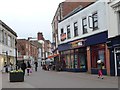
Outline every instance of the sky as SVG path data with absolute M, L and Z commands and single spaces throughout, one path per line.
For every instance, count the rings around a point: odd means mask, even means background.
M 27 37 L 37 37 L 37 32 L 42 32 L 45 39 L 48 40 L 52 41 L 52 28 L 51 24 L 56 11 L 59 4 L 60 3 L 66 0 L 0 0 L 0 20 L 1 20 L 5 23 L 12 29 L 17 33 L 18 37 L 19 38 L 23 38 L 27 39 Z

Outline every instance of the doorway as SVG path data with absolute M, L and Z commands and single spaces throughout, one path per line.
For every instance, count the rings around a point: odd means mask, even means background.
M 120 53 L 116 53 L 116 57 L 117 69 L 117 76 L 120 76 Z

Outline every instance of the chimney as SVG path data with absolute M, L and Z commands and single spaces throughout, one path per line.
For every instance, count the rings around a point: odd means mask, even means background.
M 44 38 L 42 32 L 38 32 L 37 35 L 38 40 L 44 40 Z

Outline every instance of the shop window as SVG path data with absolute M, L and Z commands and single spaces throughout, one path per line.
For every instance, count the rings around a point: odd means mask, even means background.
M 71 53 L 71 68 L 74 68 L 74 54 Z
M 91 54 L 92 64 L 92 68 L 97 68 L 97 60 L 99 60 L 99 59 L 103 61 L 104 65 L 104 69 L 105 67 L 106 62 L 105 57 L 105 45 L 104 44 L 100 44 L 100 45 L 91 46 Z
M 71 68 L 71 65 L 70 54 L 67 54 L 67 68 Z
M 83 33 L 83 34 L 88 33 L 87 30 L 87 18 L 83 18 L 82 21 Z
M 99 29 L 98 28 L 98 13 L 96 12 L 92 15 L 93 23 L 93 30 Z
M 74 24 L 74 37 L 78 36 L 78 23 L 76 21 Z
M 85 70 L 86 66 L 86 58 L 85 53 L 79 53 L 80 64 L 80 68 L 84 68 Z
M 67 28 L 67 38 L 70 39 L 71 37 L 70 29 L 70 25 L 68 25 Z
M 74 62 L 75 68 L 79 67 L 78 66 L 78 54 L 75 53 Z

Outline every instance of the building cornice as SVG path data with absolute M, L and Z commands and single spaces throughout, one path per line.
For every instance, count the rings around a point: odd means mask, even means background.
M 1 26 L 2 26 L 8 30 L 10 32 L 17 37 L 17 33 L 15 32 L 3 22 L 0 20 L 0 22 Z

